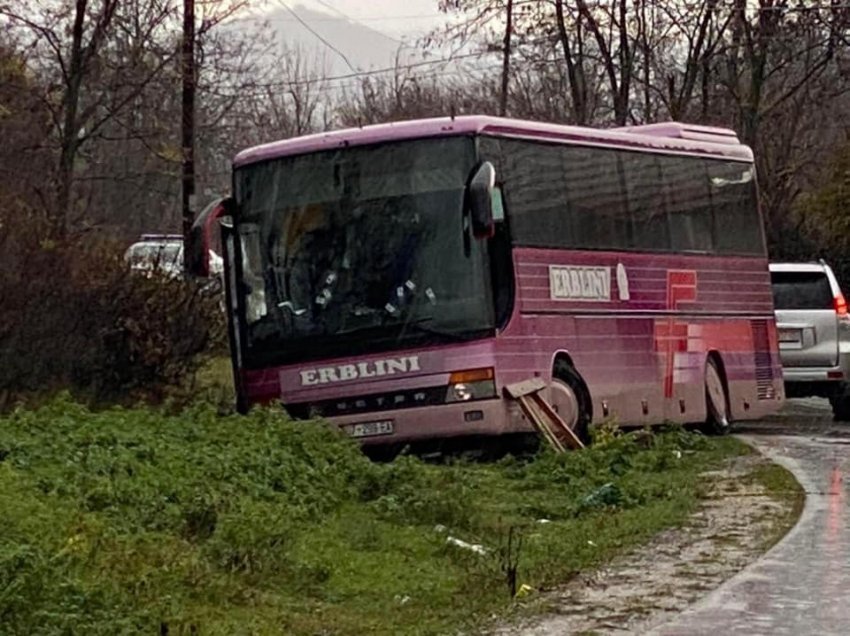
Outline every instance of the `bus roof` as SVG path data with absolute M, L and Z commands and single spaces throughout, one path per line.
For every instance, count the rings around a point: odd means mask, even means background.
M 276 158 L 338 148 L 409 139 L 470 134 L 476 134 L 529 139 L 680 154 L 707 156 L 752 162 L 753 155 L 749 147 L 742 145 L 733 130 L 672 122 L 610 129 L 600 129 L 544 123 L 513 119 L 474 115 L 425 119 L 379 124 L 315 134 L 277 141 L 244 150 L 234 158 L 234 168 Z

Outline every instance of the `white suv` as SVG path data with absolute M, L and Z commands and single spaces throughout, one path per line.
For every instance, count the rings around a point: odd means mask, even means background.
M 815 263 L 772 263 L 770 268 L 780 351 L 787 397 L 803 397 L 816 396 L 829 398 L 836 421 L 850 421 L 850 329 L 850 317 L 847 304 L 831 268 L 825 262 Z
M 129 247 L 125 254 L 125 259 L 134 271 L 147 272 L 159 271 L 167 276 L 174 278 L 181 278 L 184 270 L 183 243 L 183 235 L 163 235 L 147 234 L 141 236 L 140 240 Z M 220 277 L 223 273 L 223 258 L 210 249 L 210 277 Z

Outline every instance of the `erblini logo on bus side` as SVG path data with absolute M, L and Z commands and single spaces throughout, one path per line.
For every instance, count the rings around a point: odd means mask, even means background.
M 611 301 L 611 272 L 610 267 L 559 266 L 549 265 L 550 296 L 552 300 L 591 301 Z
M 419 356 L 407 356 L 405 357 L 347 364 L 337 366 L 316 368 L 300 371 L 301 385 L 306 386 L 347 381 L 365 378 L 378 377 L 420 371 Z

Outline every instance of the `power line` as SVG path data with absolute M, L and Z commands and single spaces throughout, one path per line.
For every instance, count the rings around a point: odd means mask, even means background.
M 268 82 L 251 86 L 241 94 L 249 96 L 254 95 L 263 95 L 266 90 L 316 84 L 329 84 L 345 80 L 360 79 L 387 73 L 408 71 L 413 69 L 450 63 L 473 58 L 478 58 L 488 55 L 495 55 L 499 51 L 480 51 L 437 59 L 390 66 L 364 71 L 355 69 L 348 63 L 353 72 L 329 77 L 318 77 L 306 79 L 283 80 L 274 82 Z M 554 36 L 545 36 L 521 43 L 523 47 L 555 41 Z M 321 92 L 359 86 L 359 82 L 353 82 L 332 86 L 325 86 L 320 89 Z M 804 10 L 820 10 L 850 8 L 850 3 L 841 5 L 821 6 L 803 9 Z M 424 75 L 417 75 L 416 78 L 426 78 L 446 71 L 433 71 Z M 493 65 L 472 70 L 477 71 L 490 70 L 499 66 Z M 319 1 L 325 6 L 348 18 L 347 15 L 335 9 L 326 3 Z M 779 40 L 781 36 L 775 35 L 769 39 Z M 284 4 L 289 11 L 294 14 L 293 10 Z M 785 10 L 797 10 L 785 6 Z M 284 0 L 279 0 L 282 5 Z
M 337 13 L 355 22 L 379 22 L 409 20 L 437 20 L 442 17 L 439 15 L 428 15 L 424 14 L 414 15 L 382 16 L 369 16 L 354 18 L 330 6 L 324 5 Z M 265 18 L 271 22 L 294 22 L 295 20 L 287 18 Z M 313 18 L 312 22 L 332 22 L 338 19 L 329 16 L 328 18 Z
M 372 30 L 371 28 L 365 25 L 357 19 L 350 16 L 323 0 L 315 0 L 321 5 L 327 8 L 353 23 L 363 26 Z M 374 31 L 389 40 L 400 44 L 404 44 L 399 40 L 389 36 L 379 31 Z
M 449 57 L 397 65 L 327 77 L 318 77 L 306 79 L 284 80 L 254 84 L 241 91 L 237 90 L 240 95 L 248 97 L 255 96 L 264 96 L 268 90 L 281 89 L 317 84 L 326 84 L 318 90 L 322 92 L 360 86 L 359 82 L 348 82 L 332 86 L 328 84 L 345 80 L 359 79 L 387 73 L 408 71 L 413 69 L 439 65 L 445 65 L 454 62 L 491 55 L 495 55 L 499 52 L 489 51 L 478 51 Z M 417 74 L 414 79 L 421 79 L 446 73 L 445 69 L 438 69 L 423 75 Z M 531 40 L 523 45 L 533 45 L 552 41 L 551 37 L 544 37 Z M 471 71 L 485 71 L 502 67 L 499 65 L 488 65 Z
M 279 3 L 303 26 L 326 46 L 333 51 L 338 54 L 341 58 L 352 71 L 356 73 L 358 70 L 353 66 L 344 53 L 329 42 L 317 32 L 304 20 L 283 0 L 278 0 Z
M 365 71 L 358 71 L 351 73 L 321 78 L 314 78 L 298 80 L 284 80 L 277 82 L 270 82 L 251 87 L 252 90 L 256 88 L 269 88 L 289 86 L 306 85 L 373 76 L 391 72 L 396 72 L 429 66 L 449 63 L 466 59 L 475 58 L 493 54 L 493 52 L 485 51 L 458 55 L 453 57 L 430 60 L 400 65 L 391 66 Z
M 299 80 L 284 80 L 259 84 L 251 87 L 251 89 L 261 89 L 279 87 L 317 84 L 372 76 L 387 73 L 404 71 L 424 67 L 450 63 L 473 58 L 478 58 L 489 55 L 497 55 L 499 51 L 477 51 L 443 58 L 390 66 L 364 71 L 355 71 L 350 73 L 327 77 L 305 79 Z M 553 41 L 550 35 L 523 42 L 523 47 Z
M 433 70 L 425 73 L 417 74 L 404 79 L 411 81 L 419 81 L 426 80 L 438 77 L 444 78 L 451 77 L 458 80 L 471 72 L 468 70 L 456 70 L 452 71 L 442 70 Z M 286 88 L 292 86 L 284 81 L 276 85 L 268 85 L 261 87 L 252 87 L 247 91 L 236 91 L 239 95 L 247 98 L 260 97 L 265 97 L 269 90 Z M 359 88 L 362 84 L 356 81 L 341 83 L 330 85 L 320 86 L 315 89 L 318 93 L 327 93 L 349 89 Z M 487 72 L 503 68 L 501 63 L 483 66 L 474 70 L 476 72 Z M 212 93 L 221 96 L 225 96 L 214 92 Z

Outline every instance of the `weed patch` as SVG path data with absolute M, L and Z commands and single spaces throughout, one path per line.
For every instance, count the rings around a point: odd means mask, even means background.
M 92 412 L 62 396 L 35 411 L 19 410 L 0 420 L 0 618 L 5 633 L 167 633 L 434 634 L 473 629 L 495 613 L 512 611 L 534 597 L 534 591 L 558 584 L 576 572 L 601 563 L 666 527 L 681 523 L 698 503 L 700 472 L 718 467 L 725 458 L 746 451 L 733 439 L 710 440 L 678 429 L 655 435 L 613 435 L 588 450 L 558 456 L 547 452 L 526 460 L 510 458 L 488 464 L 459 461 L 443 465 L 428 464 L 408 456 L 386 464 L 368 462 L 354 443 L 323 423 L 290 421 L 276 411 L 260 410 L 245 416 L 221 416 L 215 406 L 199 404 L 179 413 L 145 408 Z
M 788 470 L 775 463 L 759 465 L 749 476 L 749 480 L 761 486 L 775 500 L 789 503 L 787 514 L 776 519 L 771 528 L 764 538 L 763 547 L 765 551 L 777 543 L 788 531 L 800 516 L 805 502 L 805 493 L 800 484 Z

